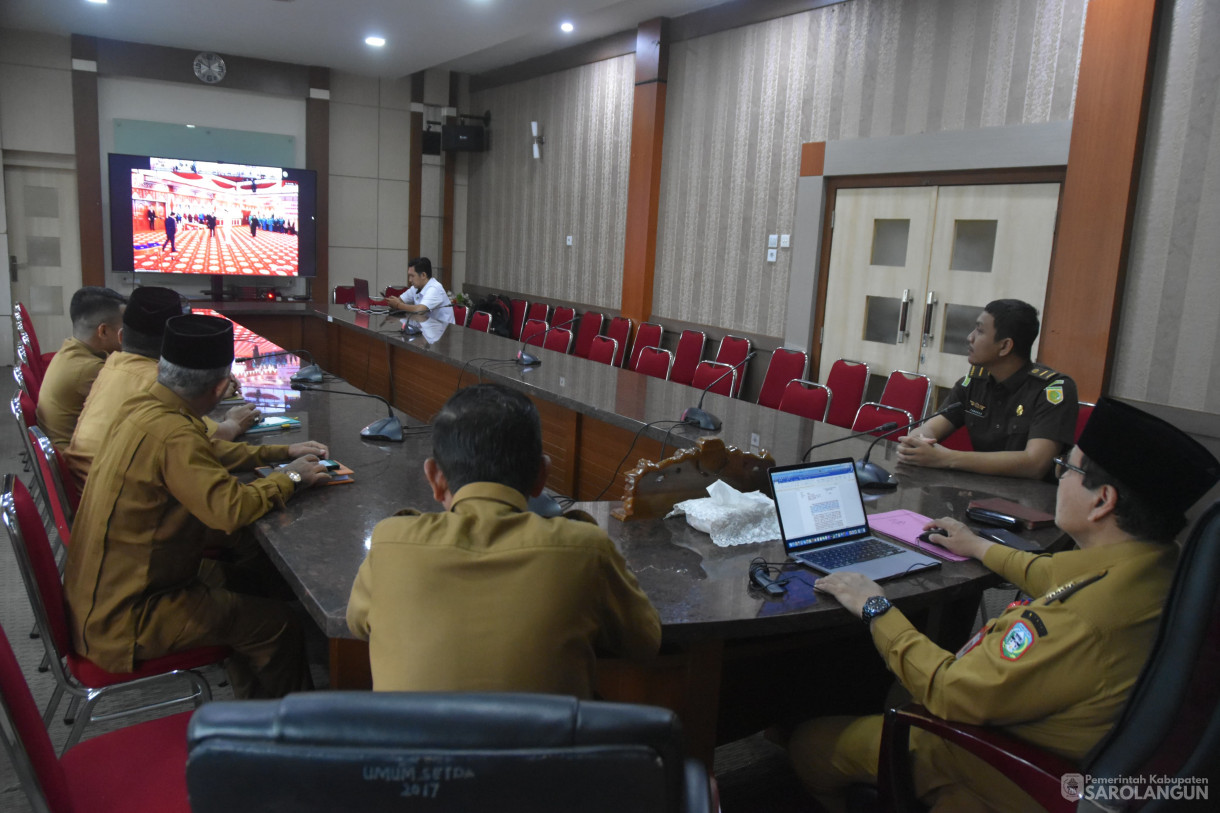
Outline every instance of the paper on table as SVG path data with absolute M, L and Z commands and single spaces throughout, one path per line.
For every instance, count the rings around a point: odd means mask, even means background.
M 918 538 L 926 524 L 932 521 L 929 517 L 904 509 L 869 515 L 868 520 L 871 530 L 888 535 L 919 550 L 950 561 L 966 561 L 969 557 L 958 555 L 941 546 L 922 542 Z

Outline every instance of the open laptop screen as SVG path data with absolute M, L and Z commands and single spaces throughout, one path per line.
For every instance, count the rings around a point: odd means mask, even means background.
M 787 549 L 829 542 L 867 534 L 868 528 L 852 460 L 847 459 L 771 470 L 771 478 L 781 528 Z

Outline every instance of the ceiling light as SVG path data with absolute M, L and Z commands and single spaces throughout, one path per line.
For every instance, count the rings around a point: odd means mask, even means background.
M 105 4 L 109 1 L 107 0 L 89 0 L 87 1 L 93 3 L 98 4 Z
M 560 24 L 561 30 L 565 33 L 570 33 L 574 30 L 574 26 L 570 21 L 565 21 Z
M 196 127 L 196 125 L 190 124 L 185 124 L 186 128 L 191 129 L 197 128 Z M 92 2 L 95 0 L 89 0 Z
M 382 37 L 374 36 L 370 36 L 365 38 L 365 44 L 376 47 L 381 47 L 385 45 L 387 41 Z

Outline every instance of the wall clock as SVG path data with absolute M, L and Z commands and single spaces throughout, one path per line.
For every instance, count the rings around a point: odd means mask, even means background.
M 227 71 L 224 59 L 217 54 L 210 52 L 201 52 L 194 59 L 193 68 L 195 76 L 204 83 L 215 84 L 223 80 Z

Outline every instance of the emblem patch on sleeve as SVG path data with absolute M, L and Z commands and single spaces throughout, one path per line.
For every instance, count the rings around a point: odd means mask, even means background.
M 1045 388 L 1044 393 L 1047 400 L 1050 404 L 1055 405 L 1062 403 L 1063 399 L 1063 379 L 1057 379 Z
M 1003 658 L 1014 661 L 1020 659 L 1033 645 L 1035 641 L 1035 635 L 1029 624 L 1021 619 L 1013 623 L 1004 637 L 1001 646 L 1001 654 Z

